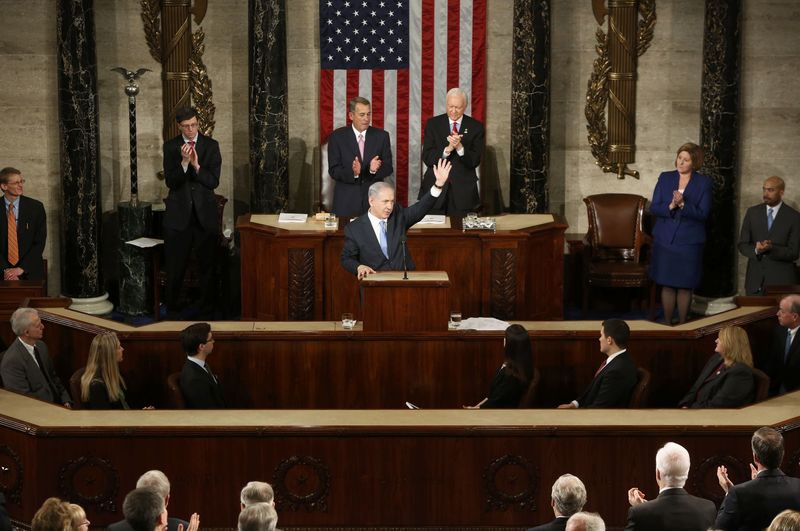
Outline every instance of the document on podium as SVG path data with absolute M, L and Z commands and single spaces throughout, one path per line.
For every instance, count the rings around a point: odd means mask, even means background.
M 300 213 L 280 213 L 278 220 L 279 223 L 305 223 L 309 215 Z
M 416 224 L 421 225 L 444 225 L 446 221 L 446 216 L 442 215 L 427 215 Z

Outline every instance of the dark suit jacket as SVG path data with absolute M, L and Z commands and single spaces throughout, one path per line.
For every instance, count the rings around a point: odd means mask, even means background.
M 564 531 L 566 528 L 566 524 L 569 518 L 570 517 L 557 517 L 556 519 L 548 523 L 544 524 L 531 528 L 530 528 L 525 531 Z
M 179 135 L 165 143 L 163 149 L 163 163 L 166 182 L 169 192 L 165 201 L 164 227 L 179 231 L 187 228 L 192 220 L 192 213 L 195 212 L 202 227 L 205 231 L 216 234 L 220 232 L 214 189 L 218 188 L 222 161 L 218 143 L 210 137 L 198 134 L 195 146 L 200 167 L 199 173 L 190 165 L 185 173 L 180 163 L 182 159 L 181 150 L 184 143 L 183 137 Z
M 224 409 L 226 405 L 221 384 L 213 378 L 202 368 L 196 363 L 191 360 L 187 359 L 181 372 L 180 379 L 180 388 L 185 400 L 188 409 Z
M 774 328 L 767 364 L 765 371 L 770 378 L 770 396 L 774 396 L 780 393 L 781 387 L 785 388 L 786 392 L 797 390 L 800 386 L 800 330 L 796 333 L 790 346 L 788 360 L 785 361 L 785 349 L 786 339 L 789 329 L 780 326 Z
M 700 244 L 706 242 L 706 221 L 711 209 L 713 189 L 711 180 L 704 175 L 694 172 L 684 192 L 684 208 L 680 209 L 669 210 L 673 191 L 678 189 L 679 175 L 676 171 L 664 172 L 660 175 L 654 192 L 650 210 L 655 218 L 655 224 L 653 230 L 653 239 L 657 242 L 665 245 L 674 244 Z
M 714 523 L 717 511 L 714 503 L 708 500 L 690 495 L 682 488 L 674 488 L 662 492 L 653 500 L 630 508 L 626 530 L 661 531 L 705 531 Z
M 679 407 L 702 408 L 738 408 L 752 403 L 754 399 L 755 389 L 754 375 L 750 367 L 742 363 L 735 363 L 729 367 L 723 367 L 718 375 L 703 385 L 723 360 L 720 354 L 714 353 L 708 361 L 692 387 L 679 403 Z
M 486 401 L 480 406 L 482 409 L 499 408 L 517 408 L 522 397 L 527 389 L 529 384 L 521 381 L 510 374 L 505 369 L 505 367 L 501 367 L 496 373 L 491 385 Z
M 40 369 L 18 337 L 8 348 L 3 358 L 0 370 L 4 387 L 8 390 L 13 391 L 37 398 L 51 403 L 62 404 L 71 402 L 71 398 L 56 373 L 52 361 L 49 356 L 47 347 L 43 341 L 37 341 L 36 346 L 42 360 L 43 368 L 49 376 L 59 396 L 54 396 L 52 391 Z
M 4 199 L 0 201 L 3 207 L 3 214 L 0 218 L 0 268 L 21 267 L 25 272 L 22 278 L 26 280 L 43 280 L 45 276 L 44 265 L 42 257 L 46 241 L 47 231 L 45 209 L 41 202 L 23 195 L 19 199 L 17 226 L 17 236 L 19 255 L 19 260 L 17 264 L 9 264 L 8 259 L 8 229 L 7 212 Z
M 460 156 L 454 149 L 448 158 L 452 165 L 450 175 L 437 205 L 447 205 L 447 194 L 453 194 L 454 203 L 458 211 L 454 212 L 448 211 L 448 215 L 463 215 L 468 212 L 479 210 L 480 200 L 477 184 L 478 179 L 476 171 L 480 164 L 485 145 L 484 125 L 470 116 L 463 115 L 460 131 L 462 137 L 461 142 L 464 148 L 464 155 Z M 448 114 L 442 114 L 429 119 L 426 124 L 424 138 L 422 158 L 427 167 L 419 193 L 420 198 L 430 189 L 435 181 L 433 167 L 442 157 L 444 148 L 448 146 L 447 137 L 452 134 Z
M 765 204 L 756 205 L 747 210 L 742 223 L 738 247 L 740 253 L 748 258 L 745 288 L 748 295 L 762 293 L 765 285 L 790 285 L 797 284 L 797 276 L 794 262 L 800 257 L 800 213 L 783 203 L 774 219 L 771 230 L 767 228 L 767 208 Z M 755 250 L 756 241 L 772 240 L 772 248 L 769 252 L 756 255 Z
M 630 401 L 632 391 L 637 382 L 636 368 L 628 352 L 625 351 L 612 360 L 594 379 L 578 400 L 579 408 L 627 408 Z
M 107 527 L 107 531 L 135 531 L 131 525 L 125 520 L 121 520 L 121 521 L 111 524 Z M 188 522 L 178 518 L 168 517 L 167 531 L 178 531 L 178 524 L 183 524 L 184 531 L 188 529 Z
M 368 208 L 367 194 L 369 186 L 374 182 L 381 181 L 393 174 L 393 167 L 390 136 L 385 130 L 369 126 L 365 134 L 364 157 L 362 161 L 355 134 L 351 125 L 337 129 L 328 138 L 328 173 L 336 182 L 334 191 L 333 214 L 344 217 L 353 217 L 363 214 Z M 370 161 L 377 155 L 383 163 L 374 176 L 369 171 Z M 361 161 L 361 171 L 357 180 L 353 174 L 352 163 L 356 157 Z
M 761 530 L 768 527 L 774 517 L 785 509 L 800 510 L 800 479 L 788 477 L 779 469 L 761 471 L 755 479 L 736 485 L 731 488 L 721 504 L 714 527 L 725 531 L 734 530 Z
M 361 216 L 345 226 L 345 240 L 340 260 L 343 267 L 353 274 L 357 274 L 358 265 L 362 264 L 370 267 L 376 271 L 395 270 L 403 270 L 402 247 L 402 240 L 405 236 L 407 229 L 422 219 L 432 207 L 436 199 L 429 194 L 425 194 L 416 204 L 404 208 L 397 202 L 387 222 L 387 239 L 389 258 L 385 258 L 367 214 Z M 415 269 L 415 265 L 408 251 L 406 261 L 409 270 Z

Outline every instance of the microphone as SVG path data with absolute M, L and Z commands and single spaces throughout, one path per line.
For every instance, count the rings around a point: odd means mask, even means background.
M 406 237 L 404 236 L 401 240 L 403 265 L 404 275 L 403 280 L 408 280 L 407 260 L 406 257 L 407 253 L 406 252 Z

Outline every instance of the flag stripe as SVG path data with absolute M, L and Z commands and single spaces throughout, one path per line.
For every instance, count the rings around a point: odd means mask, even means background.
M 324 144 L 333 129 L 334 116 L 333 113 L 334 100 L 331 96 L 333 93 L 333 85 L 334 71 L 325 69 L 320 72 L 320 145 Z
M 397 70 L 397 115 L 398 119 L 396 140 L 397 146 L 397 155 L 395 165 L 396 170 L 395 175 L 396 199 L 400 201 L 402 205 L 407 206 L 408 202 L 408 183 L 409 179 L 408 166 L 409 162 L 408 153 L 408 147 L 410 141 L 408 131 L 408 91 L 409 83 L 408 70 Z
M 486 51 L 485 47 L 486 39 L 486 0 L 473 0 L 472 19 L 472 63 L 471 68 L 472 74 L 471 99 L 471 115 L 479 121 L 485 123 L 486 68 Z
M 461 12 L 459 0 L 450 0 L 448 4 L 447 29 L 447 40 L 445 44 L 450 48 L 456 45 L 461 46 L 460 29 L 461 19 L 460 21 Z M 459 60 L 451 60 L 452 52 L 446 57 L 447 65 L 447 85 L 445 91 L 453 87 L 461 86 L 459 76 L 460 64 L 463 60 L 459 54 Z
M 472 10 L 473 8 L 471 0 L 461 0 L 460 5 L 460 10 L 461 32 L 458 38 L 459 46 L 462 52 L 459 56 L 459 73 L 457 83 L 452 84 L 451 87 L 456 86 L 461 87 L 469 93 L 471 93 L 472 81 L 472 72 L 470 67 L 472 58 Z M 472 102 L 469 97 L 465 114 L 472 116 L 471 106 Z

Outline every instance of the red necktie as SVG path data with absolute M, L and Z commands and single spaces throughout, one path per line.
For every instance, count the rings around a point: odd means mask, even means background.
M 19 256 L 17 234 L 17 225 L 15 216 L 13 203 L 10 203 L 8 210 L 8 219 L 7 223 L 8 235 L 8 260 L 10 265 L 16 266 L 19 260 Z
M 453 122 L 453 126 L 452 133 L 453 135 L 457 135 L 458 133 L 458 124 L 457 122 Z
M 193 150 L 194 149 L 196 142 L 193 140 L 191 140 L 187 142 L 190 146 Z
M 595 377 L 601 372 L 606 365 L 607 363 L 607 359 L 605 359 L 601 364 L 595 373 Z

